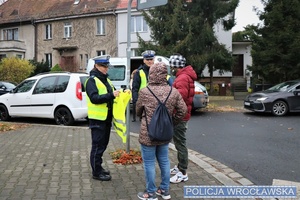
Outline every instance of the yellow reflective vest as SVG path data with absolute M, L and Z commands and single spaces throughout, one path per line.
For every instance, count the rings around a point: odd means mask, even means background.
M 93 104 L 90 100 L 90 99 L 87 94 L 86 96 L 87 98 L 88 114 L 88 118 L 90 119 L 103 120 L 103 121 L 107 119 L 108 110 L 107 103 L 97 104 Z M 95 81 L 99 96 L 100 95 L 107 94 L 107 89 L 106 87 L 97 77 L 93 77 Z M 108 82 L 111 86 L 113 91 L 114 91 L 114 88 L 111 81 L 108 78 L 107 80 Z
M 119 96 L 114 99 L 113 110 L 113 125 L 116 132 L 122 139 L 122 143 L 126 143 L 126 137 L 127 139 L 126 131 L 127 127 L 126 126 L 126 117 L 125 112 L 126 114 L 126 108 L 131 98 L 131 91 L 129 90 L 122 91 L 124 90 L 120 91 Z
M 139 90 L 140 90 L 146 87 L 147 85 L 147 80 L 145 72 L 143 70 L 139 70 L 140 78 L 141 78 L 141 82 Z

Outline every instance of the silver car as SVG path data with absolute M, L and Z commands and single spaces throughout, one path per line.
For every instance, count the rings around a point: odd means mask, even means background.
M 209 102 L 209 98 L 207 90 L 203 85 L 196 81 L 194 82 L 195 86 L 195 94 L 193 100 L 193 104 L 192 111 L 194 111 L 201 108 L 205 108 Z

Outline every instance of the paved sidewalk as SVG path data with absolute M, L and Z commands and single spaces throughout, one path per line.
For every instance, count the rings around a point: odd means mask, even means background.
M 31 125 L 30 127 L 4 133 L 0 133 L 0 200 L 8 199 L 12 200 L 25 199 L 83 199 L 124 200 L 137 199 L 137 193 L 145 189 L 144 173 L 142 164 L 128 165 L 119 165 L 113 163 L 109 153 L 121 148 L 126 149 L 126 144 L 122 144 L 121 139 L 112 131 L 111 138 L 108 149 L 104 154 L 105 166 L 111 171 L 112 181 L 107 182 L 103 182 L 92 179 L 89 161 L 89 154 L 91 146 L 90 130 L 86 128 L 55 126 L 39 125 Z M 183 199 L 183 185 L 252 185 L 252 183 L 224 165 L 194 151 L 190 151 L 189 178 L 189 182 L 177 184 L 172 184 L 170 191 L 172 199 Z M 175 147 L 170 143 L 170 158 L 172 166 L 177 163 Z M 131 149 L 139 149 L 139 145 L 136 134 L 131 134 L 130 145 Z M 157 173 L 159 169 L 157 165 Z

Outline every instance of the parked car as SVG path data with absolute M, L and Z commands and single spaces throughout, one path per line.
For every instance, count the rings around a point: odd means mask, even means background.
M 79 73 L 59 72 L 57 73 L 44 73 L 26 79 L 18 85 L 10 92 L 0 96 L 0 120 L 5 121 L 9 120 L 12 117 L 33 117 L 54 119 L 57 125 L 72 125 L 75 120 L 87 118 L 87 110 L 86 95 L 84 87 L 85 82 L 89 76 L 85 73 Z
M 16 87 L 16 85 L 10 82 L 4 81 L 0 81 L 0 95 L 1 95 L 5 94 L 9 92 Z
M 207 90 L 203 85 L 196 81 L 194 82 L 195 86 L 195 94 L 193 100 L 193 106 L 192 110 L 194 111 L 201 108 L 205 108 L 209 102 L 209 98 Z
M 244 108 L 256 112 L 269 112 L 276 116 L 281 116 L 285 115 L 289 112 L 300 112 L 300 79 L 298 80 L 294 80 L 281 83 L 263 91 L 253 93 L 247 96 L 244 101 Z

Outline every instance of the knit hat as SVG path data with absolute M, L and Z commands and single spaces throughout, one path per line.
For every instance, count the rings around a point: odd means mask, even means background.
M 169 63 L 171 67 L 180 68 L 181 68 L 185 67 L 186 61 L 186 59 L 181 55 L 172 55 L 171 57 L 170 55 Z

